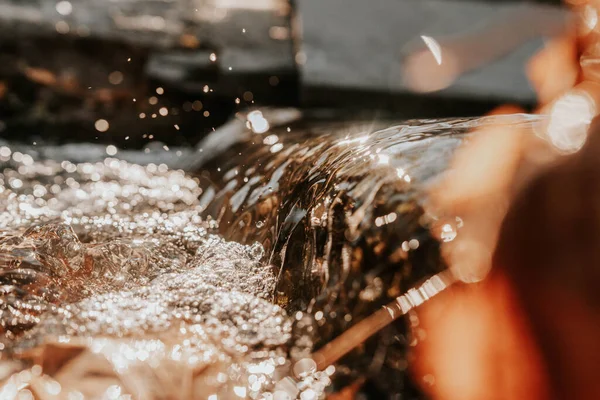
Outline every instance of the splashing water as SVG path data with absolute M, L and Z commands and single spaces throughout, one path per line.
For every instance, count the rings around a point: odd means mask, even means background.
M 116 368 L 116 381 L 144 365 L 154 374 L 177 362 L 188 371 L 214 364 L 214 382 L 199 394 L 227 393 L 249 376 L 248 368 L 263 361 L 284 359 L 280 348 L 290 338 L 291 322 L 282 309 L 267 300 L 275 285 L 275 275 L 262 263 L 263 251 L 259 244 L 247 246 L 226 241 L 208 232 L 212 224 L 200 220 L 198 198 L 202 192 L 196 180 L 180 171 L 154 166 L 143 167 L 112 159 L 95 164 L 46 161 L 17 162 L 14 152 L 11 158 L 4 161 L 3 184 L 0 202 L 3 209 L 0 241 L 2 294 L 0 298 L 2 346 L 7 354 L 26 354 L 33 349 L 67 345 L 91 354 L 77 357 L 105 358 L 106 369 Z M 58 378 L 65 394 L 79 391 L 79 385 L 70 378 L 71 387 Z M 252 386 L 259 392 L 266 381 L 263 375 L 263 383 Z M 92 342 L 80 340 L 94 337 Z M 212 374 L 203 374 L 204 381 Z
M 365 375 L 386 393 L 416 393 L 406 378 L 406 349 L 413 339 L 400 320 L 342 360 L 336 368 L 317 371 L 309 354 L 423 279 L 444 269 L 438 242 L 452 240 L 459 234 L 458 224 L 446 224 L 439 238 L 428 229 L 439 218 L 424 211 L 424 190 L 444 169 L 453 152 L 471 128 L 491 123 L 532 124 L 533 117 L 414 122 L 382 130 L 355 124 L 349 129 L 336 124 L 293 122 L 264 113 L 261 129 L 243 120 L 233 122 L 234 134 L 210 152 L 214 137 L 201 144 L 203 152 L 182 151 L 182 158 L 167 160 L 173 165 L 185 165 L 188 172 L 155 164 L 142 165 L 105 157 L 104 149 L 87 146 L 85 156 L 90 162 L 76 162 L 82 153 L 50 148 L 44 155 L 22 146 L 0 147 L 0 209 L 0 348 L 0 398 L 13 398 L 20 392 L 60 394 L 61 398 L 166 398 L 321 398 L 334 381 L 336 389 Z M 119 156 L 145 164 L 154 155 L 119 152 Z

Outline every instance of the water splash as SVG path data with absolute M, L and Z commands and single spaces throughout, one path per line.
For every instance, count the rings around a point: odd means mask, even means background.
M 424 279 L 444 269 L 439 252 L 439 240 L 453 240 L 460 230 L 460 221 L 441 219 L 424 211 L 426 187 L 437 179 L 455 150 L 471 129 L 488 124 L 533 124 L 535 117 L 503 117 L 441 121 L 415 121 L 383 130 L 373 124 L 352 124 L 294 122 L 289 111 L 274 115 L 266 110 L 261 113 L 269 127 L 264 139 L 253 124 L 246 128 L 246 118 L 234 122 L 201 143 L 202 152 L 182 150 L 179 157 L 144 166 L 106 157 L 105 149 L 93 147 L 36 150 L 22 146 L 0 147 L 1 176 L 0 207 L 5 211 L 0 218 L 1 348 L 19 364 L 16 375 L 0 376 L 3 390 L 38 390 L 39 385 L 59 383 L 63 394 L 90 392 L 85 380 L 102 373 L 108 379 L 92 393 L 118 393 L 118 397 L 133 392 L 145 398 L 173 392 L 182 398 L 294 398 L 319 398 L 330 384 L 339 387 L 360 377 L 370 378 L 381 392 L 415 393 L 404 374 L 410 333 L 400 320 L 339 362 L 336 374 L 313 370 L 308 359 L 312 352 Z M 118 151 L 118 156 L 146 164 L 155 154 Z M 165 164 L 181 165 L 184 160 L 188 173 Z M 297 380 L 288 379 L 295 369 Z M 84 150 L 87 162 L 80 162 Z
M 461 222 L 454 216 L 434 215 L 426 211 L 428 187 L 440 179 L 457 147 L 465 141 L 474 129 L 497 126 L 528 128 L 538 125 L 540 117 L 521 115 L 467 119 L 412 121 L 388 128 L 386 122 L 343 124 L 332 122 L 301 120 L 270 124 L 270 129 L 264 138 L 243 127 L 243 115 L 238 122 L 241 128 L 229 137 L 230 144 L 227 150 L 201 160 L 193 159 L 191 165 L 199 170 L 206 181 L 221 183 L 212 187 L 204 215 L 214 218 L 224 238 L 242 243 L 261 242 L 278 276 L 273 299 L 290 313 L 303 312 L 303 316 L 293 324 L 294 343 L 289 353 L 294 361 L 299 361 L 412 288 L 446 268 L 440 253 L 440 242 L 454 240 L 460 233 Z M 405 378 L 407 346 L 413 341 L 404 321 L 397 321 L 343 359 L 336 380 L 354 381 L 368 377 L 385 393 L 411 393 L 410 382 Z M 215 134 L 199 146 L 205 148 L 219 136 Z M 278 153 L 271 152 L 273 137 L 277 137 Z M 271 119 L 268 112 L 263 111 L 263 117 Z

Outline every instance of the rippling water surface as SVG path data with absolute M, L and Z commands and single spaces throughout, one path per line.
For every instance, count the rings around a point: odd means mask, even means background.
M 121 151 L 108 159 L 104 149 L 94 145 L 39 148 L 7 144 L 0 147 L 0 348 L 0 398 L 81 399 L 172 399 L 286 398 L 317 399 L 352 383 L 367 381 L 370 396 L 401 394 L 406 398 L 420 397 L 404 373 L 408 366 L 407 349 L 419 339 L 416 315 L 388 327 L 333 366 L 317 372 L 310 356 L 313 351 L 422 280 L 445 268 L 439 253 L 439 241 L 454 240 L 460 229 L 460 218 L 433 215 L 425 211 L 427 186 L 439 178 L 452 154 L 472 128 L 492 123 L 531 124 L 535 119 L 527 116 L 445 121 L 417 121 L 381 130 L 382 123 L 344 125 L 330 122 L 308 123 L 289 110 L 264 110 L 241 116 L 205 139 L 197 149 L 149 149 L 143 152 Z

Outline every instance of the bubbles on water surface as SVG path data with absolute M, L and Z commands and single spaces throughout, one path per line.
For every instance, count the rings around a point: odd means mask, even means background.
M 24 240 L 31 239 L 35 249 L 35 256 L 41 263 L 50 268 L 53 275 L 61 276 L 65 276 L 71 272 L 75 272 L 82 268 L 84 260 L 84 249 L 70 225 L 60 224 L 46 224 L 35 226 L 24 232 L 22 236 Z
M 316 371 L 311 365 L 310 352 L 410 288 L 413 283 L 445 268 L 438 256 L 439 241 L 454 240 L 463 222 L 457 219 L 422 223 L 425 214 L 418 194 L 426 183 L 436 179 L 466 130 L 476 127 L 479 121 L 414 122 L 380 131 L 358 129 L 338 131 L 327 125 L 311 130 L 295 125 L 283 132 L 268 114 L 253 114 L 246 141 L 202 166 L 211 172 L 210 180 L 225 182 L 222 187 L 200 187 L 197 178 L 162 164 L 136 165 L 110 158 L 98 163 L 36 161 L 11 148 L 1 147 L 0 216 L 1 348 L 24 355 L 33 350 L 65 360 L 61 377 L 63 393 L 82 393 L 86 375 L 109 377 L 103 390 L 126 395 L 133 382 L 143 382 L 152 393 L 190 398 L 189 389 L 199 398 L 219 399 L 224 398 L 321 398 L 331 382 L 334 370 Z M 371 368 L 379 368 L 373 379 L 388 392 L 399 394 L 405 390 L 406 348 L 410 340 L 401 323 L 387 329 L 336 365 L 336 378 L 351 382 Z M 269 135 L 259 138 L 267 115 Z M 237 244 L 214 234 L 217 230 Z M 381 358 L 374 364 L 374 355 L 386 353 Z M 216 219 L 201 219 L 206 213 Z M 289 318 L 281 307 L 293 313 Z
M 79 393 L 80 385 L 73 382 L 77 377 L 104 368 L 114 384 L 106 387 L 105 391 L 125 390 L 126 377 L 135 371 L 140 381 L 161 392 L 147 380 L 158 371 L 179 370 L 182 376 L 191 368 L 211 368 L 199 378 L 198 398 L 207 398 L 211 389 L 224 398 L 243 389 L 252 399 L 272 388 L 275 368 L 254 367 L 275 359 L 287 359 L 281 348 L 291 337 L 291 323 L 284 310 L 270 302 L 275 284 L 275 274 L 265 262 L 262 245 L 240 245 L 209 233 L 211 226 L 198 217 L 202 209 L 198 199 L 202 192 L 196 180 L 180 171 L 153 165 L 143 167 L 112 159 L 97 164 L 42 161 L 25 164 L 11 160 L 3 165 L 2 183 L 21 175 L 21 185 L 4 185 L 0 194 L 0 206 L 7 211 L 0 218 L 0 330 L 2 347 L 9 352 L 26 353 L 35 347 L 52 358 L 59 353 L 69 355 L 69 348 L 81 349 L 71 362 L 63 366 L 63 373 L 54 376 L 63 387 L 63 393 Z M 36 383 L 32 380 L 20 386 L 21 395 Z

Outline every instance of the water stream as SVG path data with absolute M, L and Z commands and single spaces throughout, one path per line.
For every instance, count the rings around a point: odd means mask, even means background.
M 410 325 L 415 316 L 395 322 L 328 369 L 316 371 L 309 354 L 412 287 L 445 268 L 439 252 L 440 242 L 452 240 L 460 233 L 461 220 L 456 216 L 438 216 L 427 212 L 427 189 L 446 168 L 453 153 L 474 128 L 491 124 L 532 125 L 537 117 L 514 116 L 436 121 L 412 121 L 391 127 L 387 121 L 346 124 L 300 117 L 294 110 L 257 110 L 238 117 L 209 136 L 195 149 L 170 149 L 159 146 L 139 152 L 89 145 L 41 147 L 5 143 L 0 146 L 0 344 L 0 399 L 56 399 L 287 399 L 318 399 L 360 380 L 369 398 L 400 396 L 409 399 L 421 396 L 406 374 L 410 361 L 406 351 L 419 338 Z

